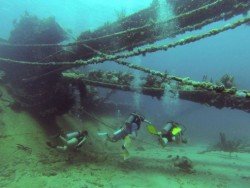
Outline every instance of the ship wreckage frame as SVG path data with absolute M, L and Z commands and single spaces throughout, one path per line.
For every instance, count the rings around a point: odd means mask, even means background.
M 47 118 L 53 118 L 68 112 L 74 104 L 74 100 L 72 96 L 72 87 L 80 93 L 80 101 L 82 108 L 89 112 L 108 111 L 105 109 L 115 108 L 118 104 L 107 103 L 105 99 L 109 97 L 99 98 L 94 87 L 101 87 L 110 89 L 110 95 L 117 90 L 137 92 L 160 99 L 166 91 L 177 95 L 181 99 L 216 107 L 220 109 L 225 107 L 250 112 L 250 91 L 237 89 L 233 83 L 233 77 L 226 75 L 217 84 L 205 79 L 201 82 L 153 70 L 131 63 L 127 59 L 132 57 L 160 51 L 166 51 L 173 48 L 189 44 L 221 33 L 235 28 L 244 24 L 249 24 L 250 18 L 247 13 L 250 9 L 250 0 L 203 0 L 199 1 L 185 0 L 170 1 L 175 16 L 170 18 L 158 19 L 160 5 L 158 1 L 153 1 L 150 7 L 128 16 L 119 13 L 119 19 L 113 23 L 107 23 L 94 31 L 83 32 L 73 43 L 61 44 L 67 37 L 66 33 L 56 22 L 54 18 L 40 19 L 26 13 L 16 22 L 8 40 L 0 39 L 0 65 L 2 82 L 16 101 L 10 104 L 14 110 L 26 110 L 38 117 Z M 123 66 L 145 72 L 144 82 L 137 88 L 133 86 L 134 74 L 119 72 L 96 71 L 84 72 L 77 71 L 77 68 L 93 64 L 100 64 L 107 61 L 111 61 Z M 223 27 L 213 29 L 202 34 L 190 36 L 172 43 L 162 44 L 153 44 L 162 39 L 172 38 L 188 32 L 200 29 L 207 25 L 222 20 L 231 22 Z

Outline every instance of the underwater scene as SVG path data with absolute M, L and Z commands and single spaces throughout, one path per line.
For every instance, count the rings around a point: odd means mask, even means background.
M 250 187 L 250 7 L 250 0 L 49 0 L 0 0 L 0 188 L 183 188 L 246 188 Z

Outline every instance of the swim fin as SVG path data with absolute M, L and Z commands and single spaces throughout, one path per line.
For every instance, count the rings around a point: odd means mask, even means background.
M 147 130 L 150 134 L 157 135 L 158 135 L 158 131 L 156 127 L 155 126 L 151 124 L 152 125 L 147 125 Z
M 122 152 L 122 156 L 124 160 L 127 160 L 128 159 L 130 154 L 129 153 L 127 149 L 124 149 Z
M 126 148 L 130 146 L 132 142 L 130 136 L 126 136 L 124 139 L 124 147 L 126 147 Z

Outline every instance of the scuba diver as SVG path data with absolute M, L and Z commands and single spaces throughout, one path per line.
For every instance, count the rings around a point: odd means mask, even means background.
M 84 130 L 80 131 L 78 131 L 67 133 L 65 136 L 59 135 L 60 140 L 62 141 L 64 145 L 60 146 L 52 143 L 53 142 L 47 142 L 47 144 L 49 147 L 64 151 L 69 150 L 67 149 L 72 149 L 76 151 L 80 148 L 87 139 L 88 137 L 88 131 Z
M 180 124 L 175 122 L 168 122 L 163 128 L 161 131 L 158 131 L 155 126 L 151 125 L 148 125 L 147 128 L 148 132 L 159 137 L 159 143 L 164 147 L 169 143 L 175 142 L 176 143 L 187 143 L 187 139 L 183 138 L 183 131 Z
M 98 133 L 99 136 L 105 135 L 107 136 L 107 140 L 111 142 L 116 142 L 122 139 L 124 140 L 124 144 L 122 145 L 122 149 L 123 153 L 122 154 L 125 160 L 129 157 L 129 153 L 127 149 L 131 143 L 131 139 L 135 139 L 136 138 L 142 122 L 150 123 L 152 122 L 150 122 L 144 118 L 145 117 L 136 113 L 131 113 L 128 119 L 125 121 L 125 125 L 123 126 L 118 130 L 114 132 L 112 136 L 111 136 L 107 133 Z

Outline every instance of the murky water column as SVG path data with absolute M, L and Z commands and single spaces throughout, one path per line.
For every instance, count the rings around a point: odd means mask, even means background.
M 71 92 L 73 96 L 74 100 L 74 104 L 72 108 L 71 109 L 71 113 L 75 115 L 75 117 L 79 119 L 81 121 L 80 115 L 81 103 L 80 93 L 79 89 L 75 88 L 77 87 L 71 86 Z
M 157 13 L 158 13 L 157 18 L 158 16 L 158 21 L 164 21 L 168 18 L 170 18 L 174 16 L 172 8 L 170 4 L 166 2 L 168 1 L 164 0 L 159 0 L 159 5 Z
M 165 110 L 164 113 L 167 113 L 163 115 L 165 116 L 166 115 L 170 117 L 174 117 L 177 112 L 177 111 L 179 104 L 179 96 L 176 83 L 174 82 L 170 84 L 165 84 L 165 88 L 164 95 L 162 98 L 162 104 Z M 168 0 L 159 0 L 159 4 L 157 12 L 157 22 L 163 22 L 172 18 L 173 17 L 175 17 L 172 6 L 166 1 Z M 172 33 L 176 27 L 177 22 L 171 22 L 170 24 L 166 25 L 162 25 L 163 28 L 161 28 L 162 32 L 164 32 L 164 34 L 168 33 Z
M 157 22 L 163 22 L 168 20 L 174 17 L 175 17 L 172 6 L 166 1 L 168 0 L 159 0 L 159 4 L 157 12 Z M 173 33 L 176 28 L 176 22 L 172 22 L 167 25 L 161 25 L 162 29 L 161 27 L 162 34 L 166 34 Z
M 180 102 L 179 95 L 177 87 L 177 84 L 175 82 L 171 82 L 173 83 L 165 84 L 165 86 L 164 95 L 162 99 L 164 107 L 164 108 L 166 112 L 169 117 L 174 117 L 178 111 L 178 110 L 180 106 Z
M 134 103 L 136 111 L 140 111 L 141 97 L 140 93 L 141 87 L 143 80 L 141 79 L 142 75 L 142 72 L 138 71 L 135 70 L 134 73 L 134 79 L 132 84 L 135 89 L 138 90 L 139 90 L 139 92 L 135 92 L 133 97 L 134 99 Z M 138 65 L 142 65 L 142 58 L 140 57 L 135 57 L 134 59 L 133 57 L 133 62 Z

